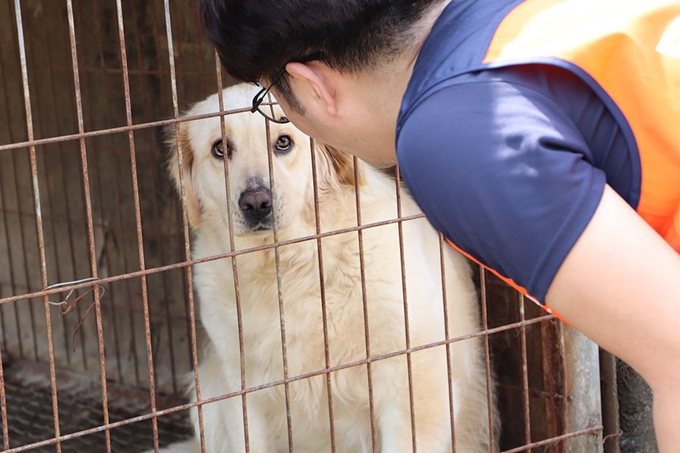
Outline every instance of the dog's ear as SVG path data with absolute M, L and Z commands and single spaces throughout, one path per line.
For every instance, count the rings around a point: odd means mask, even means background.
M 362 186 L 364 181 L 361 165 L 358 165 L 355 174 L 355 169 L 354 160 L 352 156 L 337 150 L 330 146 L 315 142 L 316 149 L 325 159 L 330 164 L 328 169 L 334 173 L 334 178 L 338 183 L 356 186 Z
M 185 123 L 179 123 L 178 125 L 172 124 L 166 127 L 164 131 L 165 141 L 170 150 L 167 164 L 168 170 L 178 194 L 184 193 L 185 204 L 189 223 L 192 227 L 196 228 L 200 221 L 201 208 L 199 200 L 194 189 L 192 174 L 194 159 L 194 153 L 188 135 L 188 125 Z M 182 159 L 182 174 L 180 179 L 180 154 Z

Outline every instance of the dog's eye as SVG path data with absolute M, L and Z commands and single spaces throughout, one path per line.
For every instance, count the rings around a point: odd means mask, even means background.
M 213 146 L 211 152 L 214 157 L 221 159 L 223 159 L 225 150 L 224 149 L 224 144 L 222 140 L 218 140 Z M 231 148 L 227 142 L 227 154 L 228 158 L 231 158 Z
M 288 152 L 292 149 L 293 143 L 290 137 L 286 135 L 281 135 L 277 140 L 275 144 L 275 150 L 277 153 L 284 154 Z

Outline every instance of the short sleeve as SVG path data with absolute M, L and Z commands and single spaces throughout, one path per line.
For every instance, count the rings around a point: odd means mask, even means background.
M 397 156 L 405 183 L 432 224 L 459 248 L 486 266 L 513 280 L 542 302 L 555 274 L 590 220 L 599 203 L 606 182 L 604 173 L 589 162 L 590 153 L 582 136 L 570 118 L 548 96 L 529 87 L 492 79 L 448 84 L 422 99 L 402 117 L 397 139 Z

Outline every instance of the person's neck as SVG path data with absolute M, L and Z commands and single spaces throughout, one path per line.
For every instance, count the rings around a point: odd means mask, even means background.
M 404 94 L 411 78 L 418 55 L 435 22 L 448 2 L 447 0 L 439 4 L 424 16 L 411 32 L 408 40 L 409 44 L 397 55 L 386 61 L 382 61 L 374 66 L 356 73 L 344 73 L 336 79 L 340 110 L 340 118 L 352 132 L 353 142 L 345 137 L 338 138 L 334 144 L 342 151 L 366 157 L 371 163 L 380 167 L 390 166 L 396 164 L 396 153 L 395 144 L 397 120 Z
M 370 71 L 372 75 L 367 79 L 372 87 L 382 87 L 373 91 L 379 94 L 390 93 L 389 98 L 393 100 L 398 98 L 399 105 L 410 80 L 420 51 L 431 31 L 434 24 L 451 0 L 443 0 L 428 11 L 423 17 L 412 29 L 408 34 L 409 45 L 405 47 L 401 53 L 391 60 Z
M 395 58 L 370 71 L 369 77 L 361 78 L 363 82 L 366 98 L 372 99 L 371 106 L 374 110 L 373 114 L 383 119 L 383 127 L 389 129 L 392 133 L 396 133 L 396 123 L 402 100 L 413 72 L 421 48 L 429 35 L 434 24 L 444 9 L 451 1 L 445 0 L 428 12 L 414 28 L 412 35 L 412 44 L 406 48 Z

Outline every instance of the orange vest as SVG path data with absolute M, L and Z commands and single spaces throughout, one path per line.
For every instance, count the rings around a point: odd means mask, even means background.
M 568 69 L 578 75 L 617 109 L 632 133 L 640 155 L 641 177 L 641 190 L 637 213 L 680 253 L 680 0 L 526 0 L 513 8 L 503 19 L 496 29 L 482 64 L 488 68 L 527 64 L 555 64 Z M 502 279 L 528 296 L 526 290 L 496 272 Z
M 639 149 L 642 173 L 641 193 L 637 212 L 649 224 L 673 247 L 680 253 L 680 0 L 526 0 L 508 14 L 497 29 L 483 62 L 492 66 L 501 66 L 529 61 L 538 63 L 544 58 L 555 58 L 572 64 L 583 71 L 608 95 L 622 112 L 631 128 Z

